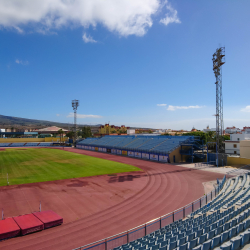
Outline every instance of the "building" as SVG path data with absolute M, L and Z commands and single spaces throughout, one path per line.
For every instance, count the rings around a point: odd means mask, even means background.
M 244 141 L 240 141 L 240 156 L 241 158 L 245 158 L 250 159 L 250 140 L 242 140 Z
M 242 133 L 246 134 L 250 134 L 250 127 L 243 127 L 242 132 Z
M 241 133 L 241 129 L 237 128 L 234 126 L 232 127 L 228 127 L 225 129 L 225 133 L 228 134 L 232 134 Z
M 240 149 L 240 143 L 241 141 L 250 140 L 250 134 L 230 134 L 230 140 L 226 140 L 225 143 L 225 153 L 228 154 L 235 154 L 239 155 L 241 154 Z
M 65 134 L 69 131 L 56 126 L 52 126 L 50 127 L 44 128 L 36 130 L 33 131 L 38 132 L 38 134 L 45 134 L 58 135 L 58 130 L 62 129 L 62 130 L 64 133 Z
M 120 127 L 118 126 L 106 124 L 99 127 L 99 134 L 102 135 L 119 134 L 125 134 L 127 133 L 127 129 L 130 129 L 130 127 L 125 127 L 125 125 L 121 125 Z
M 135 129 L 127 129 L 127 134 L 130 135 L 134 135 L 135 133 Z
M 208 132 L 216 132 L 216 128 L 212 128 L 210 129 L 208 125 L 206 129 L 203 129 L 203 132 L 207 133 Z

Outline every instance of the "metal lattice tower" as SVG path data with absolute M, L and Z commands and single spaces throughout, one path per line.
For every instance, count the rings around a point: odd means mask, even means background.
M 216 79 L 216 83 L 215 81 L 216 87 L 216 135 L 216 139 L 219 153 L 221 150 L 222 152 L 222 138 L 224 129 L 223 114 L 223 104 L 222 85 L 222 68 L 221 66 L 225 63 L 224 59 L 225 53 L 225 47 L 219 47 L 213 55 L 213 60 L 212 58 L 213 64 L 213 69 Z
M 77 100 L 72 100 L 72 105 L 74 112 L 74 138 L 73 142 L 74 144 L 76 143 L 77 135 L 77 109 L 79 105 L 79 101 Z

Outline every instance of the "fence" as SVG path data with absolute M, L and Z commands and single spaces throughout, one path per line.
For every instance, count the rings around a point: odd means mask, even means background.
M 73 250 L 108 250 L 117 247 L 135 240 L 153 232 L 161 228 L 166 226 L 171 223 L 184 218 L 188 215 L 200 208 L 208 204 L 211 200 L 217 196 L 219 192 L 222 188 L 226 180 L 226 175 L 224 177 L 217 187 L 212 191 L 206 195 L 183 207 L 178 209 L 171 213 L 162 216 L 144 224 L 136 227 L 125 232 L 120 233 L 116 235 L 103 239 L 75 249 Z

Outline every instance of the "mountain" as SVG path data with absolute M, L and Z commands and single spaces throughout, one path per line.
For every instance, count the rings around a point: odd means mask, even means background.
M 25 118 L 21 118 L 17 117 L 0 115 L 0 128 L 23 127 L 39 127 L 50 126 L 67 127 L 71 127 L 74 125 L 71 123 L 64 123 L 56 122 L 41 120 L 29 119 Z M 81 127 L 87 125 L 77 125 Z

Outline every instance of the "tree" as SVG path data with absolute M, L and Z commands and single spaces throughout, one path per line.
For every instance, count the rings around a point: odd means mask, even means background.
M 71 139 L 73 139 L 74 135 L 74 132 L 72 131 L 68 131 L 70 132 L 66 133 L 66 136 L 70 138 Z
M 224 135 L 224 140 L 230 140 L 230 135 Z
M 165 133 L 163 134 L 160 135 L 167 136 L 172 136 L 168 133 Z
M 61 128 L 60 130 L 59 128 L 58 133 L 60 136 L 60 141 L 61 143 L 62 139 L 64 132 Z
M 201 144 L 203 140 L 203 144 L 206 144 L 207 142 L 208 137 L 206 136 L 208 136 L 207 133 L 205 133 L 201 131 L 197 131 L 195 132 L 191 132 L 183 134 L 182 136 L 199 136 L 200 138 L 200 142 Z
M 89 127 L 85 127 L 85 125 L 82 129 L 82 138 L 85 138 L 92 137 L 92 135 L 91 128 Z
M 210 142 L 215 142 L 215 131 L 208 131 L 207 134 L 207 141 Z

